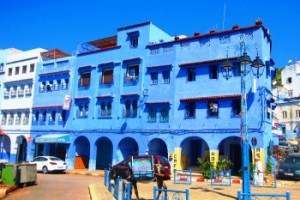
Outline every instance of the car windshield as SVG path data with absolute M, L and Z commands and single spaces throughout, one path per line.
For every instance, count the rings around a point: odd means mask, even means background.
M 288 146 L 288 143 L 283 142 L 279 142 L 279 145 L 282 146 Z

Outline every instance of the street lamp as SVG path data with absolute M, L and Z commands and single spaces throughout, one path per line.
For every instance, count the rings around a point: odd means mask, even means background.
M 247 115 L 247 96 L 246 91 L 245 76 L 250 72 L 247 69 L 247 65 L 251 65 L 253 74 L 258 78 L 263 74 L 263 70 L 260 70 L 265 66 L 261 59 L 257 55 L 253 62 L 247 54 L 245 50 L 245 42 L 242 40 L 240 43 L 241 55 L 238 60 L 240 65 L 241 77 L 241 120 L 242 118 L 241 127 L 241 134 L 242 156 L 242 188 L 243 194 L 251 194 L 250 187 L 250 173 L 249 150 L 249 146 Z M 227 80 L 231 77 L 230 72 L 232 65 L 230 61 L 226 60 L 222 67 L 224 71 L 223 75 Z M 246 200 L 250 199 L 250 196 L 245 195 L 243 199 Z

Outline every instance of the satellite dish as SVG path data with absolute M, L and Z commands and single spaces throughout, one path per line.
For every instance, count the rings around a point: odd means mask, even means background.
M 275 79 L 272 83 L 272 85 L 276 85 L 277 81 Z

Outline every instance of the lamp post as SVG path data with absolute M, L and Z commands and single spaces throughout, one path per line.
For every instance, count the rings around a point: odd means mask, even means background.
M 261 59 L 257 55 L 253 62 L 247 54 L 245 50 L 245 44 L 244 40 L 241 40 L 240 45 L 240 56 L 238 60 L 240 66 L 241 78 L 241 135 L 242 157 L 242 188 L 243 194 L 251 194 L 250 187 L 250 173 L 249 150 L 249 139 L 248 132 L 247 109 L 247 104 L 246 83 L 245 78 L 249 71 L 247 69 L 247 65 L 251 65 L 253 74 L 258 78 L 262 75 L 263 71 L 259 69 L 264 68 L 264 64 Z M 233 66 L 229 60 L 226 60 L 223 64 L 224 76 L 227 80 L 231 77 L 230 72 Z M 250 199 L 250 196 L 246 195 L 242 199 L 246 200 Z

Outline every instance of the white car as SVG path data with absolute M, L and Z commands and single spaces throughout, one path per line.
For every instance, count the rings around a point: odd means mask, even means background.
M 49 172 L 58 171 L 63 172 L 65 171 L 67 167 L 65 161 L 62 160 L 56 157 L 52 156 L 40 156 L 36 157 L 29 163 L 36 164 L 37 171 L 40 171 L 44 173 L 45 174 Z

